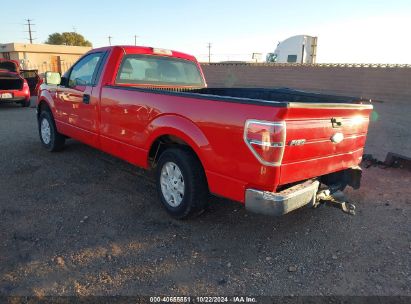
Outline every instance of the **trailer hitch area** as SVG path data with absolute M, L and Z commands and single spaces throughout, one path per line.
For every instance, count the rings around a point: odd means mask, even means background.
M 344 195 L 341 191 L 337 191 L 331 194 L 331 191 L 328 189 L 324 190 L 317 191 L 316 200 L 313 206 L 314 208 L 318 208 L 319 206 L 324 205 L 337 208 L 350 215 L 355 215 L 355 209 L 356 209 L 355 205 L 346 201 Z

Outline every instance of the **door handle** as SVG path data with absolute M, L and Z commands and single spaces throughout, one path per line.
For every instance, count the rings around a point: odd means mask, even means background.
M 333 118 L 331 119 L 332 127 L 334 128 L 338 128 L 342 127 L 342 119 L 340 118 Z
M 90 103 L 90 95 L 88 94 L 84 94 L 83 97 L 83 103 L 88 104 Z

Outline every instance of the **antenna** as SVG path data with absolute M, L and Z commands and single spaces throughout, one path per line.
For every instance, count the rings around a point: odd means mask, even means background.
M 212 44 L 209 42 L 207 46 L 208 50 L 208 60 L 210 64 L 211 61 L 211 48 Z
M 111 40 L 113 37 L 109 35 L 108 37 L 109 43 L 110 47 L 111 45 Z
M 32 44 L 34 39 L 37 39 L 35 38 L 32 37 L 32 33 L 34 33 L 34 31 L 32 31 L 31 26 L 34 25 L 36 25 L 31 23 L 33 20 L 29 19 L 26 19 L 27 23 L 25 25 L 29 26 L 28 27 L 28 31 L 27 31 L 29 34 L 29 38 L 30 44 Z

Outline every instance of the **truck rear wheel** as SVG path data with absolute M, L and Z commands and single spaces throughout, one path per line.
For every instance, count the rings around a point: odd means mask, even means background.
M 201 213 L 205 209 L 208 196 L 208 189 L 205 174 L 200 162 L 191 151 L 182 149 L 170 148 L 162 153 L 157 164 L 156 177 L 157 189 L 162 203 L 169 214 L 178 219 L 183 219 L 195 214 Z
M 40 139 L 44 147 L 49 151 L 60 151 L 63 147 L 65 142 L 65 138 L 62 134 L 58 133 L 52 114 L 48 111 L 42 111 L 39 117 L 38 122 L 39 131 Z

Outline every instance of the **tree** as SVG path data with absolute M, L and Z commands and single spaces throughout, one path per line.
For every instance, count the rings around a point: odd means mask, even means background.
M 80 46 L 87 46 L 91 47 L 92 43 L 84 38 L 82 35 L 75 32 L 65 32 L 61 33 L 56 33 L 50 34 L 46 42 L 45 41 L 46 44 L 59 45 Z

